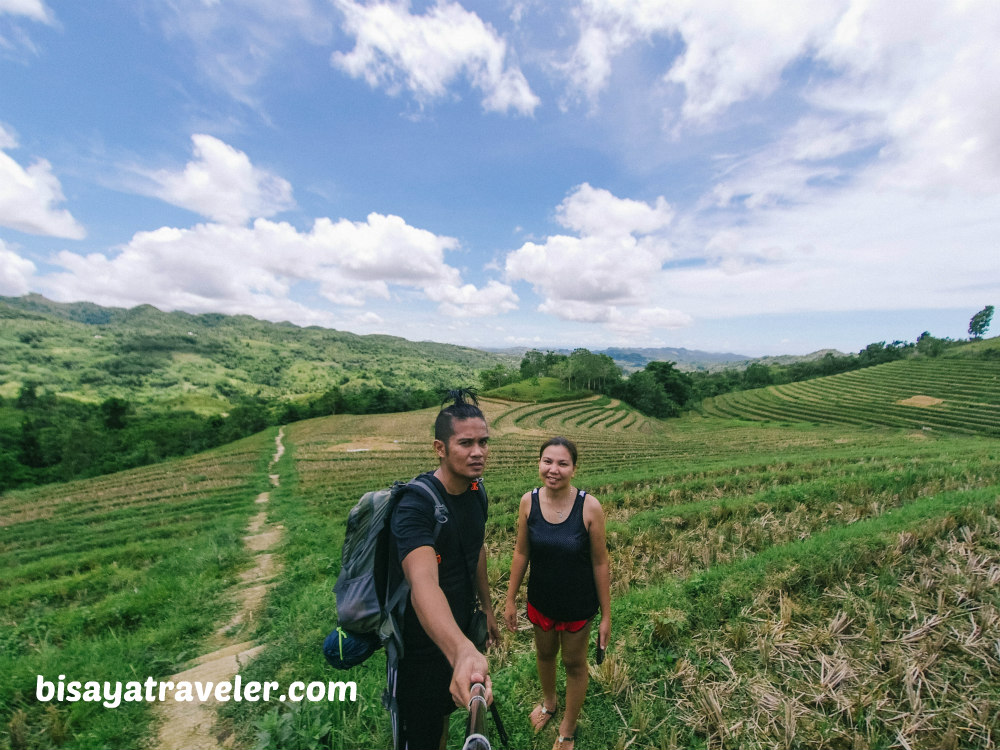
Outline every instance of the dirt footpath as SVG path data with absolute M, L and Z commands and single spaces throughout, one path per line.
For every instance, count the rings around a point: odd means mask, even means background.
M 234 594 L 239 606 L 233 618 L 219 629 L 205 644 L 206 653 L 196 659 L 189 668 L 168 678 L 171 682 L 214 683 L 231 681 L 265 646 L 239 638 L 251 629 L 254 619 L 259 612 L 266 594 L 280 571 L 280 562 L 271 551 L 281 539 L 283 527 L 269 523 L 266 509 L 262 509 L 250 521 L 243 541 L 247 549 L 254 554 L 254 566 L 241 574 L 241 581 Z M 232 738 L 216 728 L 216 701 L 213 697 L 204 702 L 188 702 L 166 701 L 155 704 L 160 724 L 155 746 L 159 750 L 221 750 L 230 746 Z M 272 486 L 279 486 L 280 476 L 271 471 L 284 452 L 283 439 L 284 431 L 280 428 L 276 441 L 276 450 L 269 467 L 269 476 Z M 255 502 L 265 508 L 270 499 L 268 492 L 259 494 Z

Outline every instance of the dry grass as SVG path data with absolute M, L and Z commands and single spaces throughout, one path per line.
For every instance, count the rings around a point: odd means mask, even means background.
M 977 523 L 942 531 L 941 522 L 901 536 L 898 546 L 887 550 L 880 565 L 809 600 L 795 600 L 784 590 L 765 591 L 722 639 L 714 633 L 694 633 L 693 648 L 703 666 L 681 659 L 672 678 L 681 685 L 677 707 L 680 720 L 713 747 L 832 747 L 995 748 L 1000 717 L 1000 536 L 1000 522 L 995 512 L 982 514 Z M 897 578 L 892 586 L 880 582 L 888 575 Z M 737 626 L 746 632 L 735 638 Z

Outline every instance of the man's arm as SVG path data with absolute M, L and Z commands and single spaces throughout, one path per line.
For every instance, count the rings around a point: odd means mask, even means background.
M 498 641 L 500 637 L 499 628 L 491 600 L 487 569 L 487 553 L 485 543 L 480 550 L 476 573 L 476 590 L 480 605 L 487 618 L 487 630 L 488 634 L 487 647 L 491 646 Z
M 450 691 L 457 705 L 461 707 L 468 705 L 473 674 L 486 679 L 488 703 L 492 701 L 492 691 L 488 673 L 488 663 L 485 657 L 465 635 L 454 620 L 449 603 L 439 584 L 437 561 L 433 547 L 421 546 L 411 551 L 402 561 L 403 572 L 411 588 L 411 600 L 419 621 L 428 635 L 444 654 L 453 668 L 453 674 Z M 487 601 L 489 596 L 487 587 L 486 591 Z

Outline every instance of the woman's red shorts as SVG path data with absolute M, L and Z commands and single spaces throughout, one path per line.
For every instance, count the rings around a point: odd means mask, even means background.
M 553 630 L 574 633 L 583 629 L 590 621 L 589 619 L 576 621 L 564 622 L 557 621 L 550 618 L 540 612 L 529 602 L 527 604 L 527 615 L 530 622 L 547 632 Z

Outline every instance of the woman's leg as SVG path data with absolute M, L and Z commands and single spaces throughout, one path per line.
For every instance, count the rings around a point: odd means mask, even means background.
M 590 631 L 590 623 L 576 633 L 560 632 L 562 659 L 566 674 L 566 693 L 565 708 L 559 731 L 560 735 L 570 737 L 575 733 L 577 720 L 584 701 L 589 677 L 587 660 Z
M 556 660 L 559 649 L 559 634 L 556 630 L 545 631 L 536 625 L 533 626 L 536 651 L 536 664 L 543 695 L 543 705 L 548 709 L 554 710 L 558 704 L 556 689 Z

